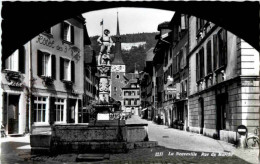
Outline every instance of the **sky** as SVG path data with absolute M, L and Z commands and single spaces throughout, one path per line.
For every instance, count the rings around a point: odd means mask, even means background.
M 123 7 L 125 8 L 117 8 L 107 9 L 89 12 L 83 14 L 83 16 L 86 20 L 86 24 L 89 36 L 101 35 L 102 30 L 102 26 L 100 24 L 103 18 L 103 23 L 104 29 L 109 29 L 110 31 L 110 35 L 115 35 L 116 33 L 117 19 L 117 10 L 118 12 L 119 22 L 120 34 L 129 34 L 147 32 L 157 32 L 157 27 L 160 23 L 171 20 L 174 14 L 174 12 L 173 11 L 161 10 L 157 9 L 139 8 L 127 8 Z

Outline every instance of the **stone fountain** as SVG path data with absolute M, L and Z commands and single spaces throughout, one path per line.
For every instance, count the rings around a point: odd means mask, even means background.
M 118 153 L 127 152 L 128 150 L 140 147 L 152 147 L 158 144 L 154 141 L 148 141 L 148 124 L 126 124 L 125 120 L 115 119 L 111 119 L 110 114 L 115 104 L 111 103 L 109 100 L 109 86 L 110 86 L 108 76 L 111 67 L 109 63 L 110 58 L 100 58 L 103 60 L 98 64 L 97 69 L 99 72 L 99 98 L 98 102 L 92 106 L 95 108 L 96 115 L 96 119 L 92 121 L 88 124 L 84 123 L 74 124 L 57 124 L 52 125 L 51 134 L 49 135 L 35 134 L 30 136 L 31 142 L 31 152 L 34 154 L 46 152 L 53 153 L 66 153 L 70 152 L 85 153 L 93 152 L 100 153 Z

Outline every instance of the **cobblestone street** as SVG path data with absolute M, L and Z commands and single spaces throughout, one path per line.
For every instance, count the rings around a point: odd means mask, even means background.
M 151 121 L 141 119 L 137 116 L 132 116 L 132 119 L 127 120 L 127 124 L 140 123 L 148 123 L 149 140 L 154 141 L 158 141 L 159 147 L 136 149 L 131 150 L 127 153 L 117 154 L 109 154 L 110 158 L 105 160 L 96 162 L 97 163 L 237 163 L 258 163 L 258 149 L 237 149 L 231 144 L 193 133 L 178 130 L 155 124 Z M 1 138 L 1 164 L 10 163 L 76 163 L 77 154 L 65 154 L 54 156 L 30 156 L 29 134 L 23 137 L 13 137 Z

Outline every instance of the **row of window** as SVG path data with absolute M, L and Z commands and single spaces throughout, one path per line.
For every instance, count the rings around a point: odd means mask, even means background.
M 140 100 L 138 99 L 124 99 L 124 105 L 140 105 Z
M 47 97 L 35 97 L 34 102 L 34 122 L 47 122 L 46 116 L 47 112 L 47 108 L 49 104 L 48 105 Z M 53 114 L 54 122 L 63 122 L 64 120 L 65 101 L 65 99 L 59 98 L 55 98 L 54 103 L 54 110 L 52 114 Z
M 188 50 L 188 44 L 184 44 L 186 45 L 178 52 L 176 56 L 174 56 L 173 61 L 173 62 L 164 73 L 164 82 L 166 85 L 168 76 L 171 76 L 171 78 L 173 74 L 175 74 L 181 70 L 186 66 L 187 62 L 187 55 L 189 51 Z M 169 65 L 168 64 L 168 60 L 166 60 L 168 57 L 165 58 L 165 66 Z M 168 56 L 168 52 L 166 50 L 166 56 Z M 170 50 L 170 56 L 172 52 Z
M 93 94 L 96 94 L 97 92 L 97 91 L 96 87 L 87 81 L 86 82 L 86 90 Z
M 42 51 L 38 50 L 37 53 L 37 75 L 41 77 L 42 76 L 46 76 L 51 77 L 56 80 L 56 56 L 47 52 Z M 21 73 L 25 73 L 25 57 L 24 48 L 21 48 L 17 50 L 11 55 L 6 59 L 3 65 L 3 68 L 9 70 L 16 71 L 16 72 L 20 71 Z M 65 80 L 75 82 L 75 65 L 74 61 L 61 57 L 60 58 L 60 80 Z
M 212 45 L 211 40 L 208 41 L 206 45 L 206 55 L 203 54 L 205 54 L 205 50 L 203 46 L 196 55 L 196 81 L 199 81 L 205 77 L 205 71 L 207 75 L 208 75 L 214 71 L 212 70 L 216 70 L 223 67 L 227 64 L 227 31 L 223 29 L 221 29 L 217 34 L 213 35 L 213 61 L 212 58 Z M 206 66 L 205 63 L 205 55 L 206 57 Z M 205 70 L 205 66 L 207 67 Z
M 36 123 L 48 123 L 48 121 L 51 123 L 65 123 L 66 117 L 68 123 L 75 123 L 76 114 L 75 110 L 76 100 L 74 99 L 70 99 L 60 98 L 50 97 L 37 96 L 33 98 L 35 99 L 34 100 L 33 109 L 34 107 L 33 114 L 33 121 Z M 82 117 L 82 113 L 84 116 L 84 112 L 86 112 L 86 109 L 85 111 L 80 107 L 81 101 L 82 100 L 78 100 L 79 107 L 78 118 L 79 122 L 86 122 Z M 88 97 L 90 96 L 85 96 L 85 101 L 89 101 L 93 99 L 94 98 Z
M 37 57 L 37 75 L 40 76 L 48 76 L 54 78 L 52 79 L 57 79 L 56 76 L 56 56 L 47 52 L 45 52 L 38 50 Z M 61 57 L 60 58 L 60 80 L 63 80 L 75 82 L 75 65 L 74 61 Z
M 131 96 L 140 95 L 140 91 L 124 91 L 124 96 Z

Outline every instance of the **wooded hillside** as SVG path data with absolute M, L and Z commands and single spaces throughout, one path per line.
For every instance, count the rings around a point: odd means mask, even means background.
M 135 67 L 135 63 L 136 63 L 136 67 L 139 71 L 142 70 L 143 70 L 144 66 L 145 59 L 146 57 L 146 53 L 150 48 L 155 46 L 157 41 L 156 39 L 155 41 L 155 35 L 159 34 L 157 33 L 138 33 L 136 34 L 127 34 L 121 35 L 121 39 L 122 43 L 129 43 L 142 42 L 146 42 L 146 44 L 145 46 L 133 47 L 128 51 L 122 50 L 122 57 L 126 65 L 126 71 L 127 73 L 134 72 Z M 98 56 L 100 50 L 100 46 L 98 45 L 97 40 L 99 36 L 93 36 L 95 37 L 90 37 L 91 41 L 91 45 L 94 50 Z M 112 48 L 112 55 L 114 52 L 114 45 Z M 114 36 L 112 36 L 112 39 L 115 43 L 115 39 Z

